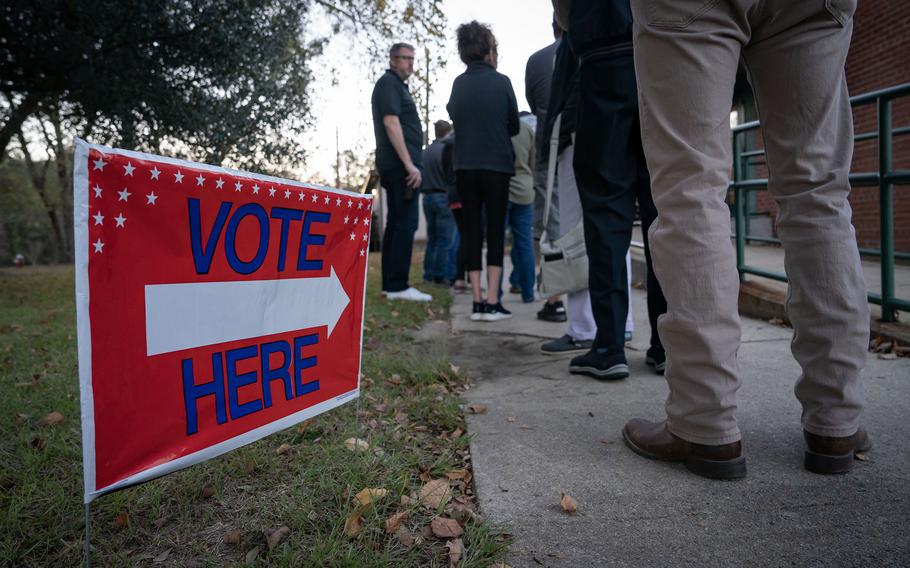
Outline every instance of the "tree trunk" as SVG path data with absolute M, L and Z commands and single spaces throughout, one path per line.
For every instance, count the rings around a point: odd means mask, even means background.
M 0 130 L 0 165 L 5 160 L 9 143 L 13 137 L 21 133 L 21 127 L 23 123 L 39 106 L 41 99 L 37 94 L 29 93 L 18 107 L 14 105 L 11 93 L 6 93 L 7 98 L 11 109 L 9 117 Z
M 37 164 L 34 163 L 28 150 L 25 138 L 20 128 L 16 134 L 22 147 L 24 158 L 33 186 L 40 198 L 47 214 L 52 229 L 57 250 L 58 261 L 68 258 L 67 249 L 56 208 L 52 201 L 48 197 L 46 189 L 46 173 L 49 162 L 44 162 L 43 171 L 39 171 Z
M 55 133 L 55 157 L 56 171 L 60 186 L 60 201 L 62 216 L 64 241 L 66 249 L 66 258 L 70 263 L 74 262 L 73 202 L 72 185 L 70 173 L 71 153 L 65 150 L 59 110 L 56 110 L 49 115 Z

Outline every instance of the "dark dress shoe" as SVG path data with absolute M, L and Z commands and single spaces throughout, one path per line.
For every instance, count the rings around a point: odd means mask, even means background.
M 860 452 L 871 450 L 872 444 L 867 433 L 863 428 L 859 428 L 854 435 L 847 437 L 829 437 L 817 435 L 804 430 L 804 435 L 808 448 L 805 454 L 805 468 L 810 472 L 822 474 L 840 474 L 849 472 L 853 466 L 855 455 Z
M 687 469 L 698 475 L 714 479 L 738 479 L 746 476 L 746 464 L 742 449 L 741 442 L 719 445 L 705 445 L 688 442 L 672 434 L 666 427 L 666 422 L 652 422 L 637 418 L 628 421 L 623 430 L 623 437 L 627 445 L 636 453 L 650 459 L 666 461 L 685 462 Z

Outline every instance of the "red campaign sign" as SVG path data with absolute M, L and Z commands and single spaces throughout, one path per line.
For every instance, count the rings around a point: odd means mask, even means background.
M 163 475 L 234 449 L 359 397 L 363 310 L 372 203 L 369 196 L 265 176 L 78 142 L 76 147 L 74 169 L 77 317 L 86 502 L 103 493 Z

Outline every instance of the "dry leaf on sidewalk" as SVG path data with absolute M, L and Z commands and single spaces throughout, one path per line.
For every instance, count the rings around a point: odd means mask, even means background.
M 486 405 L 477 403 L 469 404 L 467 408 L 472 414 L 482 414 L 486 413 L 487 409 Z
M 561 494 L 561 505 L 564 511 L 570 515 L 575 515 L 577 512 L 577 501 L 568 494 L 563 492 Z
M 436 537 L 445 539 L 448 538 L 455 538 L 461 536 L 464 531 L 458 522 L 453 519 L 442 517 L 436 517 L 431 522 L 431 530 Z

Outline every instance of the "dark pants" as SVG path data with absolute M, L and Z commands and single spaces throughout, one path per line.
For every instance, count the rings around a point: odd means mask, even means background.
M 423 278 L 425 282 L 433 282 L 440 283 L 450 278 L 450 270 L 451 251 L 455 238 L 456 229 L 454 218 L 448 204 L 448 195 L 444 192 L 424 193 L 423 200 L 423 206 L 427 229 L 427 240 L 424 261 L 424 271 Z
M 607 349 L 610 354 L 623 353 L 625 321 L 629 307 L 625 256 L 630 244 L 637 198 L 641 216 L 647 268 L 648 311 L 651 330 L 651 346 L 661 346 L 657 328 L 657 317 L 666 312 L 666 300 L 653 272 L 648 241 L 648 228 L 658 215 L 651 196 L 649 176 L 642 147 L 633 57 L 629 55 L 584 62 L 581 67 L 578 115 L 575 148 L 574 169 L 583 210 L 583 218 L 589 266 L 589 280 L 592 309 L 598 330 L 593 347 Z
M 483 170 L 458 170 L 456 174 L 456 184 L 463 208 L 464 222 L 464 231 L 462 235 L 465 245 L 467 271 L 477 271 L 482 269 L 482 252 L 484 236 L 483 217 L 485 213 L 486 217 L 487 266 L 503 266 L 506 209 L 508 204 L 508 186 L 511 175 L 505 173 Z
M 410 269 L 414 235 L 418 225 L 419 206 L 416 194 L 407 190 L 405 171 L 380 171 L 381 184 L 386 189 L 387 203 L 387 220 L 382 242 L 381 270 L 382 274 L 382 290 L 388 292 L 397 292 L 409 288 L 408 279 Z M 409 192 L 412 197 L 407 199 Z
M 464 222 L 463 207 L 453 208 L 452 212 L 455 219 L 458 232 L 458 246 L 456 254 L 455 271 L 455 280 L 466 280 L 466 257 L 464 233 Z

